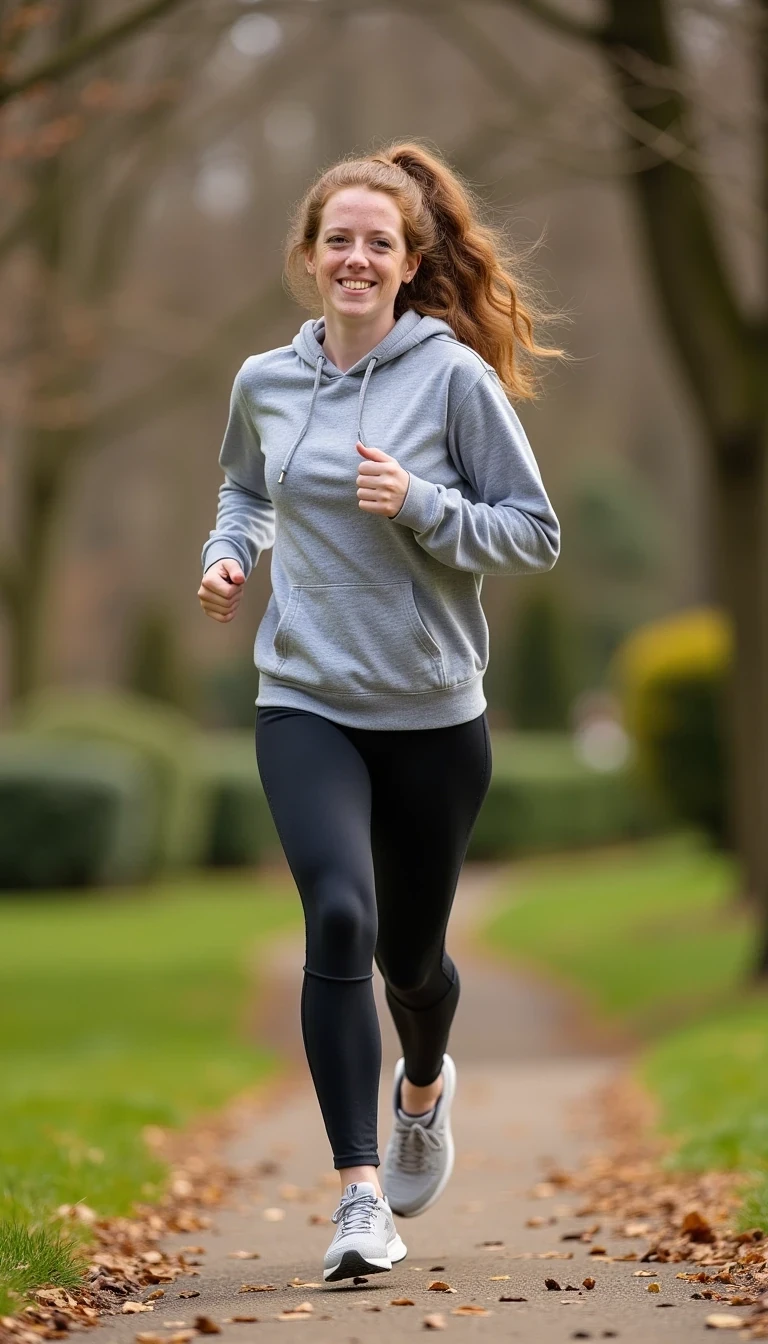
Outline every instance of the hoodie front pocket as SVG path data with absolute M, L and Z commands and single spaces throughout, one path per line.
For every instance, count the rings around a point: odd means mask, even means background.
M 340 695 L 409 694 L 444 688 L 446 681 L 441 650 L 423 622 L 417 610 L 410 581 L 383 583 L 293 586 L 273 640 L 278 665 L 264 669 L 273 675 L 318 691 Z

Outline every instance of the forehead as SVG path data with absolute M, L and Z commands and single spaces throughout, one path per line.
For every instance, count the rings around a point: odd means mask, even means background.
M 384 229 L 403 237 L 403 223 L 399 208 L 394 200 L 387 194 L 365 188 L 344 188 L 335 193 L 326 203 L 322 213 L 321 228 L 326 229 L 332 226 L 369 230 Z

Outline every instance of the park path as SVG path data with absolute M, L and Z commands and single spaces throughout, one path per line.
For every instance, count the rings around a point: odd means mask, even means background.
M 258 1322 L 222 1324 L 224 1341 L 312 1340 L 328 1344 L 361 1344 L 429 1333 L 425 1317 L 442 1316 L 446 1334 L 456 1339 L 522 1340 L 537 1344 L 615 1337 L 633 1344 L 687 1344 L 712 1336 L 705 1326 L 706 1303 L 690 1301 L 691 1287 L 674 1277 L 682 1265 L 658 1265 L 661 1293 L 650 1296 L 632 1264 L 590 1260 L 588 1244 L 562 1240 L 563 1234 L 584 1228 L 564 1195 L 545 1198 L 532 1194 L 549 1164 L 571 1169 L 597 1141 L 588 1119 L 590 1095 L 622 1067 L 626 1054 L 590 1024 L 579 1006 L 563 992 L 496 962 L 477 947 L 473 933 L 498 888 L 500 868 L 467 864 L 462 875 L 450 929 L 449 949 L 460 967 L 463 994 L 450 1047 L 460 1075 L 453 1121 L 457 1155 L 453 1177 L 442 1199 L 418 1219 L 397 1221 L 410 1254 L 393 1272 L 359 1284 L 322 1285 L 322 1258 L 334 1228 L 323 1221 L 336 1208 L 338 1185 L 302 1051 L 298 1011 L 303 942 L 294 936 L 276 946 L 255 1027 L 294 1064 L 287 1081 L 267 1096 L 224 1154 L 244 1175 L 241 1201 L 218 1211 L 208 1232 L 167 1237 L 162 1244 L 173 1252 L 193 1240 L 204 1248 L 197 1277 L 177 1279 L 152 1315 L 107 1318 L 98 1333 L 107 1341 L 125 1344 L 144 1329 L 160 1333 L 165 1320 L 192 1324 L 199 1313 L 220 1323 L 235 1315 L 257 1316 Z M 389 1131 L 391 1070 L 399 1052 L 380 988 L 376 985 L 385 1048 L 380 1107 L 382 1153 Z M 596 1288 L 579 1294 L 546 1290 L 545 1277 L 578 1287 L 591 1274 Z M 600 1232 L 609 1254 L 621 1254 L 638 1246 Z M 278 1319 L 281 1314 L 309 1301 L 313 1310 L 298 1318 Z M 243 1283 L 275 1285 L 277 1291 L 240 1293 Z M 454 1295 L 427 1289 L 435 1278 L 456 1288 Z M 483 1307 L 489 1314 L 453 1315 L 455 1307 Z M 239 1249 L 260 1252 L 255 1261 L 232 1258 Z M 200 1293 L 191 1303 L 179 1295 L 192 1287 Z M 527 1227 L 530 1218 L 542 1219 L 544 1226 Z M 549 1226 L 541 1216 L 558 1215 Z M 414 1305 L 392 1305 L 400 1297 Z

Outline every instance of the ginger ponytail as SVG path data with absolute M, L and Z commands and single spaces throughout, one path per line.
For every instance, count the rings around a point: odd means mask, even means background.
M 402 214 L 406 246 L 410 252 L 421 253 L 422 260 L 412 281 L 400 289 L 395 302 L 396 319 L 408 308 L 447 321 L 458 339 L 481 355 L 496 371 L 510 400 L 532 399 L 538 390 L 540 361 L 565 357 L 562 350 L 540 344 L 533 331 L 546 316 L 530 285 L 521 278 L 520 267 L 500 230 L 483 221 L 479 202 L 470 189 L 442 159 L 415 142 L 396 142 L 363 158 L 343 160 L 326 170 L 309 190 L 297 209 L 286 250 L 286 278 L 292 295 L 311 308 L 318 298 L 312 282 L 308 285 L 302 257 L 318 236 L 323 207 L 334 193 L 347 187 L 364 187 L 389 194 L 396 200 Z

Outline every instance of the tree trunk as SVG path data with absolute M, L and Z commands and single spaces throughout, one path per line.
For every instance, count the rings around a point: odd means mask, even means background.
M 759 910 L 763 929 L 755 969 L 757 975 L 768 979 L 768 699 L 765 692 L 768 685 L 766 574 L 768 524 L 766 518 L 768 467 L 764 445 L 766 428 L 759 424 L 749 426 L 739 440 L 714 445 L 713 478 L 715 487 L 717 567 L 721 603 L 731 618 L 735 648 L 727 692 L 728 743 L 730 755 L 730 811 L 732 836 L 743 865 L 743 882 L 746 893 Z

